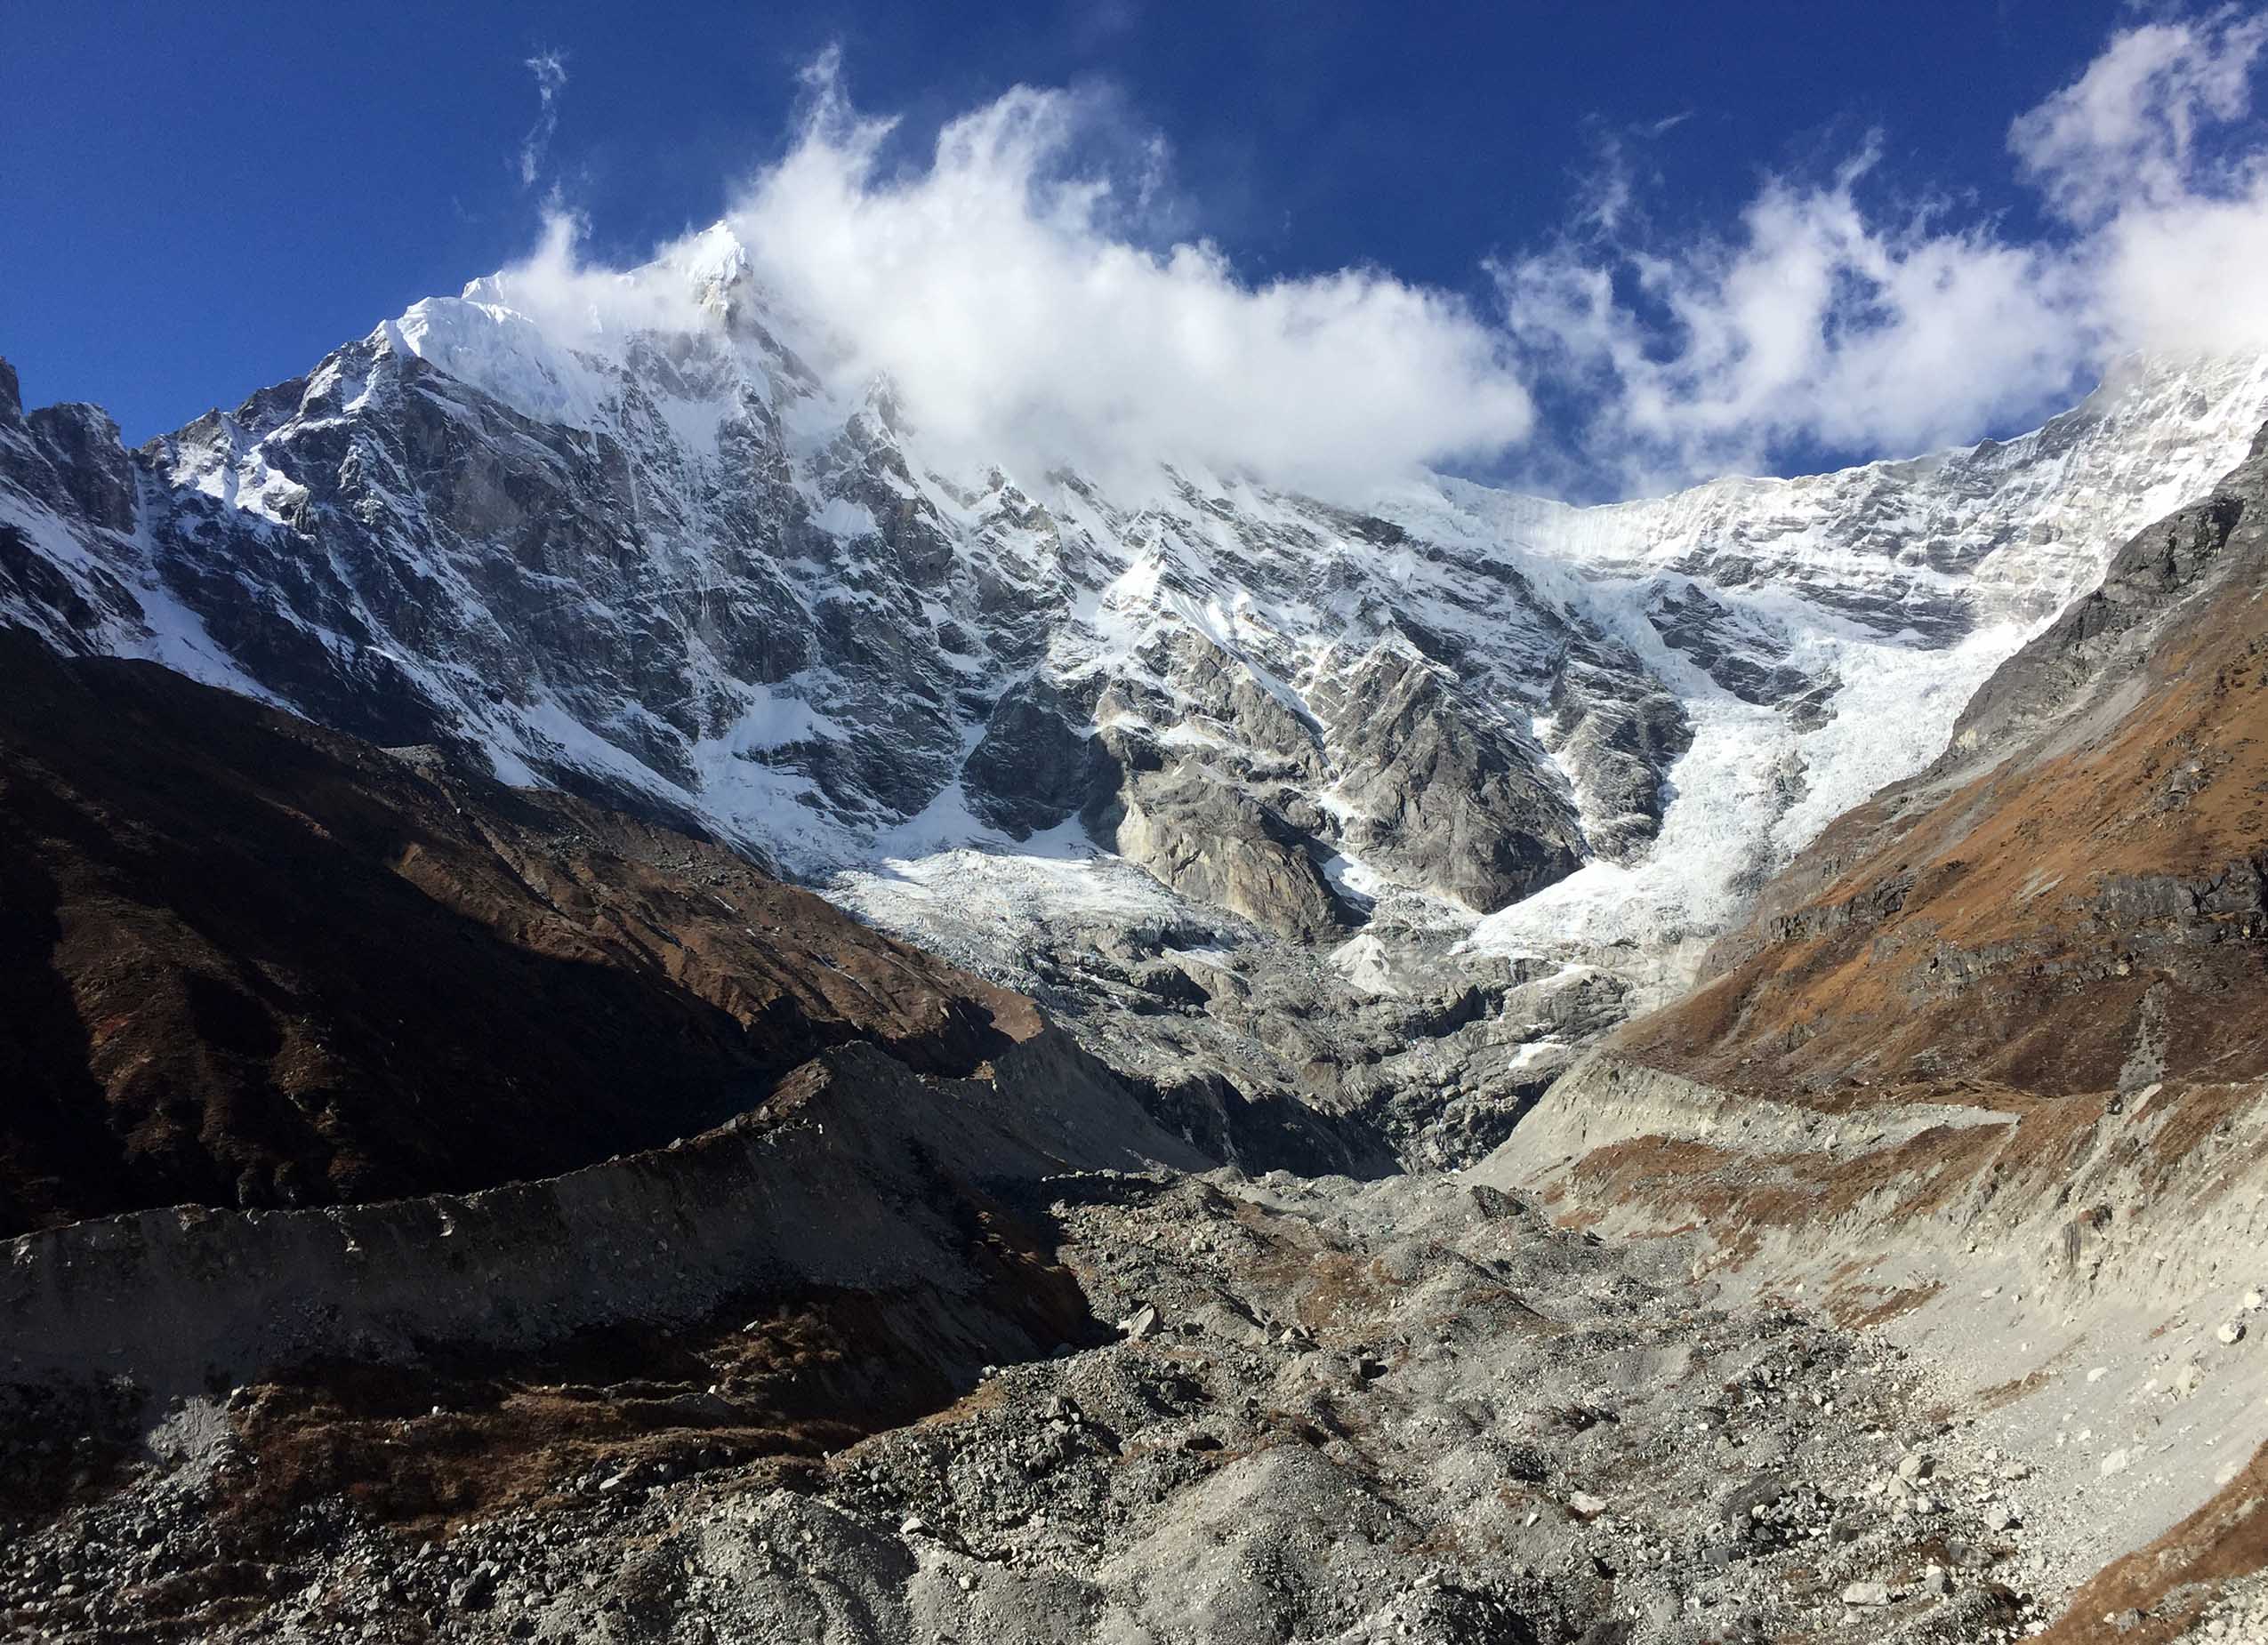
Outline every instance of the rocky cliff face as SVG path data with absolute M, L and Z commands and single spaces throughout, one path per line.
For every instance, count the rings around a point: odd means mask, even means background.
M 1531 734 L 1527 706 L 1547 693 L 1571 616 L 1483 589 L 1520 622 L 1519 690 L 1508 697 L 1422 654 L 1354 570 L 1379 526 L 1244 486 L 1167 474 L 1154 502 L 1118 506 L 1066 477 L 1044 507 L 997 471 L 961 485 L 913 467 L 886 397 L 856 407 L 817 404 L 789 356 L 712 285 L 717 329 L 597 361 L 557 351 L 502 309 L 429 304 L 290 383 L 127 457 L 95 413 L 39 413 L 8 429 L 13 615 L 68 649 L 150 654 L 379 742 L 448 743 L 479 751 L 505 778 L 608 790 L 703 820 L 803 872 L 869 857 L 895 843 L 1013 842 L 1080 825 L 1194 898 L 1301 937 L 1353 922 L 1323 872 L 1348 831 L 1417 881 L 1487 909 L 1572 870 L 1584 847 L 1574 794 Z M 1448 853 L 1424 833 L 1438 807 L 1468 849 Z M 1226 617 L 1259 589 L 1276 609 L 1268 620 Z M 555 363 L 583 394 L 539 399 Z M 1343 776 L 1371 809 L 1335 795 Z
M 702 822 L 807 876 L 970 844 L 1008 856 L 1102 849 L 1139 864 L 1188 902 L 1306 943 L 1360 927 L 1380 896 L 1433 899 L 1466 925 L 1570 880 L 1546 911 L 1493 933 L 1508 950 L 1546 929 L 1596 945 L 1626 934 L 1601 902 L 1636 903 L 1655 926 L 1703 931 L 1722 921 L 1744 872 L 1793 848 L 1843 806 L 1927 760 L 1968 685 L 2099 571 L 2104 545 L 2198 492 L 2233 460 L 2268 397 L 2258 363 L 2135 363 L 2084 406 L 2020 441 L 1799 481 L 1725 481 L 1659 502 L 1576 510 L 1439 479 L 1349 509 L 1186 468 L 1116 479 L 941 469 L 882 385 L 847 398 L 804 363 L 823 348 L 755 288 L 738 247 L 719 230 L 631 279 L 677 318 L 660 330 L 549 335 L 517 309 L 509 277 L 417 305 L 310 372 L 129 454 L 100 412 L 0 404 L 0 611 L 66 650 L 149 656 L 383 744 L 444 743 L 478 753 L 503 777 L 620 796 Z M 1741 852 L 1682 839 L 1677 810 L 1725 811 Z M 1894 706 L 1895 734 L 1851 727 Z
M 1329 1145 L 1348 1165 L 1436 1132 L 1458 1158 L 1490 1144 L 1584 1033 L 1676 986 L 1766 876 L 1839 813 L 1933 758 L 1972 688 L 2100 569 L 2111 543 L 2210 485 L 2268 408 L 2262 362 L 2131 362 L 2084 405 L 2019 440 L 1798 480 L 1726 480 L 1661 500 L 1580 510 L 1434 477 L 1349 507 L 1189 468 L 1014 475 L 934 462 L 884 384 L 847 393 L 806 363 L 824 350 L 752 285 L 737 246 L 716 233 L 631 278 L 667 326 L 606 335 L 545 332 L 501 277 L 418 305 L 294 380 L 131 453 L 90 407 L 24 412 L 12 375 L 0 397 L 0 614 L 68 654 L 144 657 L 386 746 L 437 746 L 516 783 L 542 782 L 704 831 L 823 888 L 866 919 L 1040 996 L 1161 1086 L 1212 1092 L 1196 1108 L 1298 1098 L 1370 1134 Z M 935 889 L 959 877 L 1003 918 L 975 922 Z M 1379 1052 L 1307 1024 L 1378 1021 Z M 1556 967 L 1550 1009 L 1517 1004 Z

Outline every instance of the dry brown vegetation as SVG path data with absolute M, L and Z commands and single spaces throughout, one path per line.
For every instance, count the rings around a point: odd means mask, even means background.
M 388 753 L 146 664 L 60 660 L 18 633 L 0 636 L 0 983 L 13 1031 L 0 1039 L 0 1233 L 149 1206 L 321 1204 L 471 1189 L 550 1175 L 688 1136 L 757 1103 L 780 1075 L 830 1045 L 870 1040 L 921 1071 L 967 1074 L 1039 1024 L 1031 1003 L 862 927 L 815 897 L 775 882 L 727 846 L 551 793 L 515 790 Z
M 2242 1080 L 2268 1072 L 2268 933 L 2257 911 L 2196 910 L 2188 898 L 2232 870 L 2246 875 L 2268 845 L 2268 612 L 2241 582 L 2155 656 L 2140 705 L 2093 741 L 2047 758 L 2016 758 L 1942 794 L 1912 783 L 1846 815 L 1814 846 L 1789 879 L 1814 889 L 1801 902 L 1767 904 L 1754 930 L 1726 946 L 1733 966 L 1679 1005 L 1634 1024 L 1620 1041 L 1637 1058 L 1739 1088 L 1814 1096 L 1862 1079 L 1871 1087 L 1926 1082 L 1945 1069 L 2001 1086 L 2054 1095 L 2109 1088 L 2134 1047 L 2146 998 L 2155 989 L 2168 1075 Z
M 2078 1591 L 2062 1618 L 2039 1638 L 2047 1645 L 2162 1645 L 2186 1631 L 2199 1618 L 2217 1584 L 2268 1569 L 2268 1448 L 2262 1449 L 2240 1472 L 2195 1513 L 2148 1545 L 2116 1561 Z M 2106 1620 L 2132 1610 L 2141 1618 L 2124 1629 Z

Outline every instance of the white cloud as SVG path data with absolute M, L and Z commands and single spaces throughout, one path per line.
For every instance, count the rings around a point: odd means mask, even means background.
M 1519 461 L 1564 490 L 1629 492 L 1819 455 L 1896 455 L 1974 439 L 2062 407 L 2122 350 L 2268 348 L 2268 142 L 2247 116 L 2268 20 L 2226 11 L 2123 30 L 2075 82 L 2014 121 L 2007 138 L 2017 176 L 2041 193 L 2051 227 L 2027 238 L 1944 197 L 1894 206 L 1873 145 L 1824 179 L 1770 178 L 1729 228 L 1671 245 L 1652 239 L 1631 148 L 1618 148 L 1560 243 L 1492 266 L 1503 312 L 1368 268 L 1265 283 L 1244 278 L 1210 243 L 1182 235 L 1163 142 L 1130 125 L 1107 95 L 1020 88 L 946 124 L 925 152 L 901 163 L 893 124 L 852 109 L 832 52 L 807 71 L 805 110 L 784 156 L 748 181 L 727 216 L 761 281 L 807 328 L 814 361 L 848 393 L 885 374 L 937 460 L 1127 473 L 1190 459 L 1347 497 L 1420 464 L 1498 463 L 1532 434 L 1531 384 L 1548 392 L 1554 426 Z M 586 333 L 693 322 L 682 293 L 579 261 L 575 219 L 554 215 L 540 253 L 501 278 L 512 303 Z M 529 150 L 540 156 L 565 68 L 550 54 L 532 60 L 546 110 Z
M 1729 469 L 1768 468 L 1778 451 L 1817 447 L 1852 453 L 1909 453 L 1959 439 L 2068 398 L 2089 356 L 2073 325 L 2065 271 L 2052 255 L 1998 241 L 1987 229 L 1935 231 L 1926 213 L 1888 225 L 1871 220 L 1858 198 L 1870 155 L 1819 187 L 1772 181 L 1745 209 L 1738 230 L 1662 253 L 1570 243 L 1499 268 L 1509 325 L 1535 372 L 1573 388 L 1591 410 L 1577 458 L 1621 489 L 1650 490 Z
M 2204 130 L 2241 117 L 2248 108 L 2251 74 L 2268 32 L 2268 17 L 2240 17 L 2232 7 L 2194 21 L 2148 24 L 2118 35 L 2079 78 L 2012 123 L 2008 144 L 2024 171 L 2062 215 L 2082 225 L 2107 221 L 2137 207 L 2155 210 L 2180 205 L 2212 179 L 2198 156 Z
M 689 330 L 705 323 L 695 293 L 685 282 L 648 277 L 583 261 L 579 250 L 588 227 L 581 215 L 554 205 L 545 210 L 543 235 L 528 259 L 467 286 L 466 297 L 501 304 L 530 317 L 547 336 L 576 347 L 598 345 L 644 330 Z
M 551 48 L 526 60 L 524 65 L 535 77 L 539 98 L 538 118 L 525 138 L 519 154 L 519 168 L 523 187 L 532 187 L 537 178 L 559 124 L 558 98 L 568 81 L 565 54 Z
M 756 178 L 728 217 L 768 285 L 846 346 L 836 367 L 853 375 L 888 373 L 923 434 L 949 451 L 1082 464 L 1195 458 L 1305 485 L 1336 488 L 1428 461 L 1495 452 L 1526 433 L 1531 409 L 1495 333 L 1459 300 L 1364 269 L 1253 285 L 1202 240 L 1155 248 L 1142 242 L 1164 185 L 1162 145 L 1117 140 L 1108 108 L 1090 96 L 1020 88 L 944 127 L 926 166 L 892 174 L 881 163 L 890 124 L 855 115 L 829 62 L 814 71 L 811 110 L 788 157 Z
M 848 105 L 831 55 L 809 70 L 807 113 L 787 155 L 745 186 L 726 219 L 753 259 L 758 277 L 821 339 L 818 362 L 848 389 L 887 373 L 928 449 L 943 460 L 1096 469 L 1194 460 L 1334 494 L 1351 494 L 1419 464 L 1497 453 L 1528 432 L 1531 403 L 1509 365 L 1507 337 L 1461 299 L 1363 269 L 1264 284 L 1247 281 L 1206 241 L 1154 245 L 1147 232 L 1170 212 L 1163 144 L 1126 131 L 1105 97 L 1021 87 L 945 126 L 925 164 L 899 172 L 883 163 L 891 123 L 861 117 Z M 539 256 L 503 277 L 514 303 L 574 314 L 580 324 L 618 328 L 631 286 L 575 261 L 573 224 L 554 221 Z
M 2091 323 L 2115 345 L 2173 350 L 2268 348 L 2268 139 L 2249 116 L 2253 81 L 2268 43 L 2268 18 L 2225 8 L 2200 20 L 2143 26 L 2119 36 L 2080 79 L 2014 122 L 2009 143 L 2026 175 L 2081 236 L 2071 254 L 2088 286 Z
M 1629 200 L 1626 181 L 1608 178 L 1580 237 L 1497 267 L 1510 327 L 1532 371 L 1575 388 L 1592 410 L 1562 471 L 1643 491 L 1734 469 L 1770 469 L 1784 452 L 1893 455 L 1965 440 L 2060 407 L 2114 355 L 2133 349 L 2207 350 L 2268 348 L 2268 146 L 2244 119 L 2268 21 L 2224 10 L 2196 20 L 2152 23 L 2118 34 L 2079 79 L 2013 122 L 2008 139 L 2022 179 L 2039 189 L 2063 231 L 2033 241 L 2013 238 L 1995 221 L 1955 226 L 1948 202 L 1872 211 L 1865 205 L 1878 162 L 1870 148 L 1823 182 L 1769 179 L 1731 230 L 1666 248 L 1616 240 Z

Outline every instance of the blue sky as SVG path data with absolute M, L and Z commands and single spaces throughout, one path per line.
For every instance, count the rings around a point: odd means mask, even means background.
M 2137 11 L 2087 0 L 1839 6 L 1799 3 L 1363 5 L 1090 0 L 1023 7 L 410 4 L 358 10 L 303 4 L 15 6 L 0 65 L 0 352 L 18 363 L 29 400 L 95 399 L 137 440 L 291 374 L 410 302 L 528 254 L 551 201 L 581 213 L 583 260 L 621 265 L 714 216 L 794 139 L 800 71 L 832 43 L 858 110 L 897 116 L 883 168 L 921 167 L 940 126 L 1022 84 L 1069 89 L 1083 113 L 1065 165 L 1116 167 L 1158 140 L 1167 182 L 1123 237 L 1153 247 L 1202 236 L 1244 284 L 1358 268 L 1459 294 L 1492 322 L 1508 300 L 1505 269 L 1596 230 L 1600 203 L 1627 184 L 1615 253 L 1601 254 L 1641 336 L 1669 323 L 1662 293 L 1640 292 L 1624 250 L 1707 247 L 1775 185 L 1833 191 L 1838 167 L 1869 158 L 1850 195 L 1897 221 L 1982 223 L 2014 245 L 2060 244 L 2083 229 L 2011 164 L 2010 121 L 2079 79 Z M 1696 435 L 1663 461 L 1792 464 L 1944 430 L 1921 421 L 1867 426 L 1800 416 L 1746 450 Z M 1604 345 L 1557 377 L 1525 365 L 1547 445 L 1591 413 Z M 545 137 L 529 59 L 544 52 L 564 65 Z M 2023 396 L 1979 398 L 1967 418 L 1987 426 L 2033 413 Z M 522 178 L 531 132 L 543 137 L 532 182 Z

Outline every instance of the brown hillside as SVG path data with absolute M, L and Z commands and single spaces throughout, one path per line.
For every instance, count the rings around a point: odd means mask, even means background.
M 2103 586 L 2008 664 L 1978 695 L 1940 767 L 1845 816 L 1767 894 L 1751 927 L 1721 951 L 1724 971 L 1681 1004 L 1632 1024 L 1619 1047 L 1641 1060 L 1721 1085 L 1817 1101 L 1837 1087 L 1974 1081 L 2055 1095 L 2192 1077 L 2229 1081 L 2268 1072 L 2268 530 L 2264 531 L 2264 460 L 2256 456 L 2211 500 L 2150 528 L 2122 551 Z
M 921 1071 L 968 1073 L 1039 1025 L 1032 1005 L 859 926 L 815 897 L 776 883 L 726 847 L 551 793 L 519 791 L 386 752 L 143 663 L 58 660 L 24 634 L 0 631 L 0 1233 L 169 1202 L 278 1207 L 469 1189 L 553 1173 L 694 1133 L 757 1103 L 779 1076 L 827 1045 L 872 1039 Z

